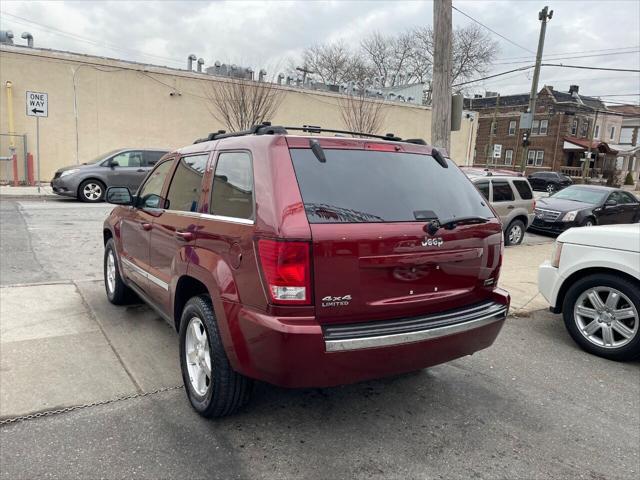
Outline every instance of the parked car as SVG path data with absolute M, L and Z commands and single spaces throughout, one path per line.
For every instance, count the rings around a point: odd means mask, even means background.
M 558 237 L 552 259 L 540 265 L 538 284 L 540 292 L 550 304 L 551 312 L 563 314 L 565 326 L 576 343 L 586 351 L 613 360 L 629 360 L 640 357 L 640 225 L 614 225 L 569 230 Z
M 618 189 L 602 186 L 580 185 L 573 185 L 547 198 L 539 199 L 535 211 L 535 218 L 530 228 L 534 230 L 558 234 L 572 227 L 627 223 L 634 223 L 640 221 L 640 201 L 631 193 Z
M 502 257 L 502 235 L 500 221 L 455 163 L 427 145 L 388 137 L 348 138 L 289 134 L 283 127 L 263 125 L 236 134 L 211 134 L 208 139 L 176 151 L 158 163 L 134 196 L 127 188 L 108 188 L 107 200 L 118 205 L 104 223 L 104 274 L 107 298 L 118 306 L 134 291 L 179 331 L 181 369 L 188 397 L 196 411 L 207 417 L 231 414 L 248 400 L 253 378 L 283 387 L 325 387 L 399 374 L 452 360 L 490 346 L 500 331 L 509 306 L 509 295 L 497 287 Z M 313 127 L 313 132 L 336 132 Z
M 529 175 L 528 178 L 530 184 L 535 191 L 545 191 L 552 194 L 573 184 L 573 181 L 568 176 L 555 172 L 536 172 Z
M 515 172 L 492 171 L 475 169 L 471 170 L 463 168 L 465 172 L 498 214 L 502 223 L 506 245 L 518 245 L 522 243 L 526 230 L 534 219 L 534 211 L 536 204 L 532 190 L 526 178 L 519 175 Z
M 91 161 L 83 164 L 66 167 L 57 170 L 51 183 L 53 192 L 59 195 L 73 197 L 86 202 L 99 202 L 104 200 L 106 189 L 110 186 L 125 186 L 134 192 L 150 170 L 168 151 L 152 149 L 118 149 L 99 156 Z

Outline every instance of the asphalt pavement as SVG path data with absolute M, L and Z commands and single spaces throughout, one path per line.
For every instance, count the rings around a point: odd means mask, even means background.
M 383 478 L 584 478 L 588 479 L 635 478 L 640 474 L 640 362 L 616 363 L 588 355 L 574 346 L 559 317 L 546 312 L 535 287 L 535 266 L 550 254 L 552 238 L 526 235 L 528 245 L 506 248 L 501 285 L 512 292 L 514 316 L 509 317 L 495 345 L 470 357 L 403 376 L 330 389 L 285 390 L 259 383 L 249 406 L 233 417 L 208 421 L 193 412 L 181 387 L 175 332 L 145 306 L 114 307 L 107 302 L 103 292 L 101 223 L 111 206 L 89 205 L 65 199 L 0 199 L 0 418 L 136 396 L 131 398 L 0 426 L 0 478 L 8 478 Z

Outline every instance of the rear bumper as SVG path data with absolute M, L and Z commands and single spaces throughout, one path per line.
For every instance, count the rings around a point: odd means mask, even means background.
M 475 307 L 475 312 L 464 314 L 469 308 L 446 312 L 421 318 L 325 327 L 316 323 L 314 318 L 277 318 L 233 304 L 224 305 L 227 318 L 235 328 L 229 329 L 230 343 L 227 347 L 231 363 L 235 369 L 246 376 L 284 387 L 327 387 L 394 375 L 417 370 L 465 356 L 490 346 L 497 336 L 506 318 L 509 302 L 508 293 L 496 288 L 490 301 Z M 394 331 L 394 323 L 400 330 Z

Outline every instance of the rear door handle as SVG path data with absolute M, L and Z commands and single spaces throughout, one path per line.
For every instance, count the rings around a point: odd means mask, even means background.
M 516 208 L 512 205 L 510 205 L 506 208 L 511 209 L 509 210 Z
M 175 236 L 176 239 L 183 241 L 188 242 L 193 240 L 194 236 L 195 235 L 191 232 L 186 232 L 176 231 Z
M 152 228 L 152 224 L 150 223 L 142 223 L 141 226 L 145 231 L 150 231 Z
M 146 172 L 146 170 L 144 169 L 138 169 L 137 172 L 142 173 Z

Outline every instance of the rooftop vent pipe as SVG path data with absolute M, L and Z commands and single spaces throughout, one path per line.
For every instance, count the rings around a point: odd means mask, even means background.
M 13 41 L 14 35 L 12 31 L 8 30 L 1 30 L 0 33 L 0 43 L 6 44 L 13 45 Z
M 193 62 L 197 60 L 197 58 L 195 54 L 190 54 L 188 57 L 188 64 L 187 69 L 190 71 L 192 71 L 193 67 Z
M 202 72 L 202 68 L 204 64 L 204 59 L 200 58 L 197 61 L 197 70 L 198 72 Z
M 258 80 L 261 82 L 263 82 L 267 74 L 266 70 L 262 69 L 259 71 L 259 75 Z
M 26 39 L 27 41 L 27 45 L 29 48 L 33 48 L 34 44 L 33 36 L 31 33 L 27 32 L 23 32 L 21 36 L 21 38 Z

